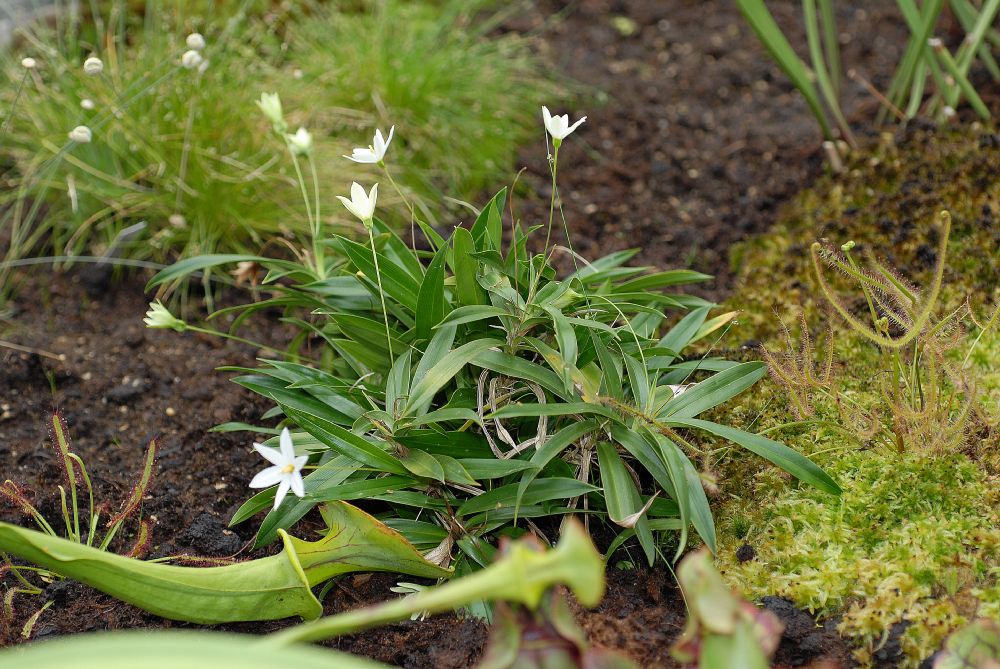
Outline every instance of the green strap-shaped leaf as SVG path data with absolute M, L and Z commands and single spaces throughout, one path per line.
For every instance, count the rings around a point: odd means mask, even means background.
M 645 513 L 632 522 L 626 523 L 626 519 L 632 516 L 642 509 L 642 499 L 614 444 L 607 442 L 601 442 L 596 445 L 603 490 L 609 518 L 617 524 L 634 529 L 650 566 L 654 563 L 655 554 L 652 534 Z
M 406 474 L 407 470 L 396 457 L 360 436 L 321 417 L 310 414 L 282 405 L 286 415 L 297 423 L 311 435 L 330 448 L 376 470 L 398 474 Z
M 467 343 L 453 350 L 431 368 L 427 372 L 422 378 L 416 379 L 402 413 L 404 416 L 423 412 L 425 406 L 429 404 L 435 394 L 443 388 L 460 370 L 483 352 L 491 348 L 502 346 L 500 340 L 484 339 Z
M 459 227 L 454 230 L 452 242 L 454 258 L 453 263 L 455 282 L 455 290 L 458 302 L 464 306 L 482 305 L 486 303 L 486 297 L 479 285 L 477 277 L 478 263 L 473 255 L 476 251 L 475 242 L 472 235 L 467 229 Z
M 658 418 L 692 418 L 730 399 L 755 383 L 766 373 L 766 365 L 761 362 L 747 362 L 725 370 L 689 388 L 681 394 L 669 400 L 658 414 Z
M 811 81 L 807 67 L 796 54 L 767 8 L 763 0 L 736 0 L 737 5 L 767 50 L 803 96 L 820 125 L 825 139 L 832 139 L 833 135 L 817 91 Z
M 471 229 L 471 234 L 478 250 L 485 250 L 489 249 L 500 250 L 502 241 L 502 212 L 505 205 L 507 190 L 504 186 L 491 200 L 481 212 Z
M 832 494 L 839 495 L 842 491 L 838 484 L 822 469 L 806 457 L 780 443 L 761 436 L 723 425 L 700 419 L 676 419 L 672 418 L 667 421 L 670 426 L 689 427 L 706 431 L 734 442 L 770 461 L 802 481 Z
M 302 269 L 301 265 L 288 261 L 253 255 L 239 254 L 210 254 L 182 260 L 158 272 L 147 284 L 146 290 L 184 278 L 195 272 L 220 265 L 244 262 L 255 262 L 269 267 L 282 269 L 286 271 L 294 271 Z
M 447 248 L 440 248 L 428 266 L 418 293 L 416 316 L 416 341 L 428 340 L 431 336 L 432 328 L 440 322 L 447 310 L 446 305 L 447 301 L 444 290 L 444 268 Z

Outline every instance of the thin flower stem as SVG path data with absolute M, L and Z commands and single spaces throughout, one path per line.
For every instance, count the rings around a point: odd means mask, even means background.
M 94 531 L 96 523 L 94 509 L 95 509 L 92 483 L 83 460 L 77 454 L 70 452 L 67 457 L 71 458 L 80 467 L 81 473 L 88 491 L 89 501 L 89 510 L 88 533 L 89 533 L 87 545 L 92 545 L 95 532 Z M 76 497 L 74 493 L 74 512 L 75 516 L 77 504 Z
M 325 260 L 320 242 L 321 224 L 322 226 L 320 209 L 321 205 L 318 175 L 311 153 L 307 155 L 312 178 L 315 202 L 315 223 L 312 229 L 312 235 L 313 253 L 315 257 L 316 269 L 320 279 L 325 278 L 326 274 Z
M 411 246 L 416 254 L 415 224 L 417 219 L 414 206 L 410 200 L 404 193 L 393 177 L 384 161 L 379 161 L 379 165 L 382 169 L 390 183 L 406 205 L 410 214 Z M 428 240 L 433 249 L 434 244 L 432 240 Z M 435 248 L 435 252 L 438 250 Z
M 286 351 L 279 349 L 235 335 L 221 331 L 192 325 L 187 325 L 186 330 L 224 338 L 265 350 L 276 353 L 282 356 L 286 355 Z
M 179 213 L 181 206 L 182 196 L 185 190 L 185 182 L 191 145 L 191 136 L 193 128 L 193 120 L 195 107 L 196 97 L 192 95 L 188 105 L 187 116 L 185 127 L 184 141 L 179 169 L 178 180 L 179 181 L 175 200 L 175 210 Z
M 291 148 L 286 138 L 286 146 L 291 154 L 292 160 L 300 190 L 305 206 L 308 220 L 312 237 L 314 269 L 318 275 L 321 271 L 319 265 L 319 258 L 316 251 L 318 243 L 311 202 L 298 158 L 296 154 Z
M 551 238 L 555 209 L 558 157 L 558 142 L 554 140 L 552 157 L 550 162 L 551 182 L 550 209 L 545 243 L 543 251 L 543 258 L 547 256 Z M 526 308 L 521 311 L 518 324 L 513 331 L 520 334 L 529 315 L 528 307 L 533 301 L 541 276 L 541 272 L 535 273 L 530 253 L 526 259 L 531 277 L 531 284 L 528 289 L 528 294 L 525 300 Z M 508 341 L 511 349 L 516 348 L 516 341 Z
M 550 172 L 551 172 L 551 188 L 549 217 L 545 243 L 543 251 L 543 257 L 547 256 L 550 244 L 552 230 L 554 218 L 556 200 L 557 196 L 557 179 L 559 144 L 554 140 L 553 145 L 554 146 Z M 532 288 L 532 293 L 537 286 L 537 280 Z
M 11 119 L 12 119 L 23 90 L 24 86 L 29 75 L 29 71 L 26 69 L 23 74 L 18 86 L 14 99 L 7 116 L 4 120 L 2 127 L 0 127 L 0 136 L 4 135 Z
M 383 314 L 385 328 L 389 355 L 389 365 L 391 369 L 394 360 L 394 356 L 387 312 L 382 285 L 378 256 L 375 247 L 372 222 L 369 220 L 366 224 L 369 234 L 369 238 L 371 246 L 376 273 L 376 277 Z

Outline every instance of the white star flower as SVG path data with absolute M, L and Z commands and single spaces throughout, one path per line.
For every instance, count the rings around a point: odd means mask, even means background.
M 250 482 L 249 487 L 254 488 L 266 488 L 277 484 L 278 488 L 276 492 L 274 503 L 274 509 L 278 509 L 290 488 L 296 496 L 301 498 L 305 496 L 303 479 L 300 472 L 308 460 L 308 455 L 296 457 L 291 434 L 288 428 L 284 428 L 280 435 L 280 450 L 276 450 L 259 443 L 252 444 L 255 450 L 273 465 L 259 472 Z
M 394 129 L 393 125 L 388 133 L 388 137 L 384 139 L 380 130 L 376 129 L 373 140 L 373 144 L 366 148 L 354 148 L 351 156 L 343 156 L 357 163 L 377 164 L 382 162 L 393 137 Z
M 367 226 L 371 225 L 372 220 L 376 206 L 378 183 L 373 186 L 367 195 L 362 186 L 353 181 L 351 189 L 351 199 L 341 196 L 337 196 L 347 209 Z
M 557 145 L 570 134 L 580 125 L 586 121 L 586 116 L 582 117 L 572 125 L 569 124 L 569 119 L 568 115 L 552 116 L 547 107 L 542 107 L 544 126 L 547 131 Z

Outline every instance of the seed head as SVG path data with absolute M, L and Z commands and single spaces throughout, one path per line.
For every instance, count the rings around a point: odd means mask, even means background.
M 103 62 L 100 58 L 94 57 L 90 57 L 85 60 L 83 67 L 84 71 L 87 75 L 94 76 L 101 74 L 104 68 Z
M 204 37 L 199 33 L 195 32 L 188 35 L 186 39 L 186 44 L 190 50 L 200 51 L 204 49 L 206 45 Z

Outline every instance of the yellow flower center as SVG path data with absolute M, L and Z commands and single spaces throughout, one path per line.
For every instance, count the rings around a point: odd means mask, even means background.
M 293 464 L 288 464 L 281 468 L 281 472 L 286 474 L 289 473 L 293 473 L 295 468 Z

